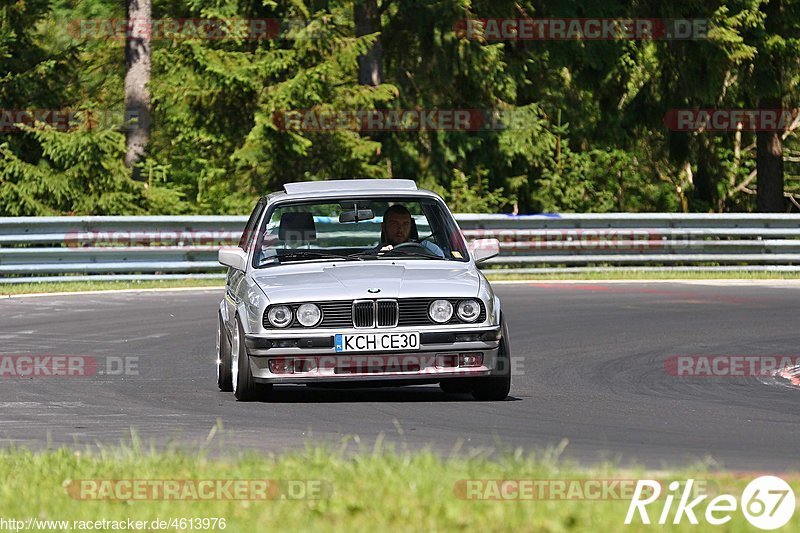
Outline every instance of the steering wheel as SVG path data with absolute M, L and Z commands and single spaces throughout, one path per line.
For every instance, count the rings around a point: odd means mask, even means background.
M 412 247 L 416 247 L 426 249 L 423 245 L 418 242 L 409 241 L 407 242 L 401 243 L 397 245 L 394 245 L 391 251 L 398 249 Z
M 401 243 L 392 247 L 392 250 L 385 251 L 384 254 L 391 254 L 397 250 L 400 250 L 406 248 L 415 248 L 420 250 L 416 253 L 422 253 L 425 255 L 429 255 L 432 257 L 437 257 L 437 255 L 427 248 L 421 244 L 417 242 L 410 241 L 408 242 Z

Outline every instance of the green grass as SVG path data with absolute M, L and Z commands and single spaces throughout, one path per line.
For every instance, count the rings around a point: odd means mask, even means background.
M 0 283 L 0 295 L 9 295 L 39 293 L 72 292 L 87 291 L 147 289 L 160 288 L 170 288 L 213 287 L 224 288 L 224 280 L 211 279 L 203 280 L 179 280 L 152 281 L 80 281 L 72 282 L 68 281 L 47 283 L 22 283 L 18 284 Z
M 590 281 L 609 280 L 625 280 L 636 281 L 659 280 L 709 280 L 726 279 L 749 280 L 789 280 L 800 279 L 800 273 L 760 272 L 661 272 L 633 271 L 531 274 L 506 274 L 501 271 L 486 271 L 489 281 L 513 281 L 584 280 Z M 183 280 L 178 279 L 159 281 L 68 281 L 49 283 L 24 283 L 18 284 L 0 283 L 0 296 L 23 294 L 115 290 L 127 290 L 161 288 L 183 288 L 202 287 L 222 288 L 225 281 L 212 279 L 202 280 Z
M 405 453 L 372 450 L 346 454 L 321 448 L 310 448 L 280 457 L 250 453 L 237 457 L 226 455 L 215 458 L 173 450 L 159 452 L 127 446 L 91 452 L 78 452 L 66 449 L 36 453 L 15 449 L 0 450 L 0 517 L 22 519 L 31 518 L 69 520 L 146 520 L 174 518 L 225 518 L 227 531 L 253 531 L 278 527 L 301 531 L 640 531 L 652 530 L 699 531 L 686 522 L 680 526 L 624 526 L 629 499 L 605 500 L 474 501 L 459 497 L 454 488 L 460 480 L 534 479 L 539 480 L 638 479 L 646 476 L 661 480 L 676 480 L 714 478 L 716 485 L 708 485 L 738 498 L 750 477 L 738 478 L 730 474 L 710 474 L 702 470 L 651 475 L 635 470 L 622 471 L 608 465 L 586 469 L 565 465 L 544 455 L 524 457 L 518 452 L 499 459 L 452 457 L 447 460 L 429 452 Z M 331 492 L 318 499 L 243 501 L 221 500 L 201 501 L 114 501 L 77 499 L 66 492 L 71 483 L 80 480 L 295 480 L 318 481 Z M 740 511 L 735 511 L 731 522 L 719 531 L 752 531 Z M 657 520 L 663 506 L 663 499 L 649 508 L 652 520 Z M 796 519 L 783 530 L 798 530 Z M 701 515 L 709 499 L 699 506 Z
M 624 271 L 597 272 L 578 272 L 531 274 L 506 274 L 490 271 L 484 271 L 490 281 L 537 280 L 585 280 L 589 281 L 604 280 L 627 280 L 636 281 L 659 280 L 715 280 L 722 279 L 751 280 L 785 280 L 800 279 L 800 273 L 784 272 L 757 272 L 691 271 L 663 272 L 643 271 Z

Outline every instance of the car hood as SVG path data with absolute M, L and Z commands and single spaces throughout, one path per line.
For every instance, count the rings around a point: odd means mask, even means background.
M 279 266 L 253 272 L 253 279 L 273 303 L 371 298 L 452 297 L 456 298 L 477 297 L 480 286 L 480 274 L 472 263 L 438 262 L 434 264 L 423 261 L 381 264 L 376 261 L 367 264 L 354 262 L 340 263 L 309 263 Z M 380 292 L 369 292 L 369 289 L 380 289 Z

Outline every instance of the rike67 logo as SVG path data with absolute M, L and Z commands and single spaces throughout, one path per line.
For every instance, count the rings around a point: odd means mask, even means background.
M 670 523 L 677 525 L 686 520 L 693 525 L 699 524 L 698 516 L 710 525 L 722 525 L 732 520 L 734 513 L 742 512 L 749 523 L 762 530 L 775 530 L 787 524 L 793 515 L 796 503 L 795 494 L 787 482 L 777 476 L 762 476 L 753 480 L 746 486 L 739 499 L 729 494 L 718 495 L 706 502 L 709 494 L 702 494 L 690 500 L 694 495 L 693 491 L 694 479 L 687 480 L 681 492 L 681 484 L 677 481 L 671 482 L 663 499 L 661 484 L 654 480 L 638 480 L 624 523 L 629 525 L 639 521 L 646 525 L 653 523 L 662 525 Z M 663 507 L 659 504 L 663 501 Z

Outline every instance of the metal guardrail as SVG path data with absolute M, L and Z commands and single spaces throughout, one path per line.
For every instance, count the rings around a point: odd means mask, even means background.
M 517 215 L 460 214 L 455 217 L 468 240 L 491 237 L 501 240 L 501 255 L 486 262 L 488 267 L 500 267 L 505 272 L 521 273 L 582 270 L 637 269 L 771 270 L 800 271 L 800 215 L 770 214 L 612 214 Z M 100 217 L 0 217 L 0 282 L 47 281 L 70 279 L 158 279 L 202 277 L 222 277 L 224 269 L 216 261 L 219 246 L 236 244 L 247 220 L 244 216 L 104 216 Z

